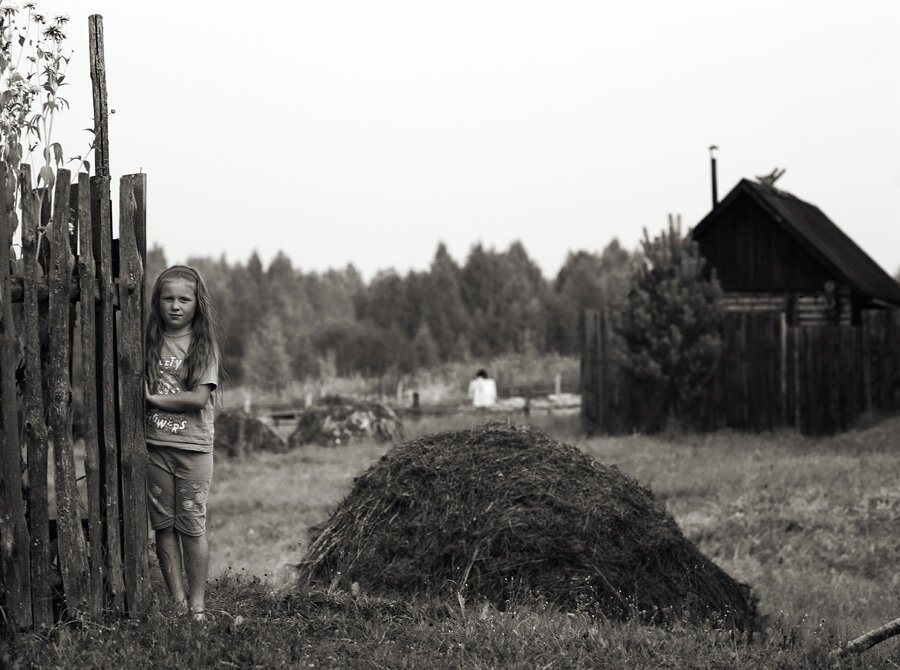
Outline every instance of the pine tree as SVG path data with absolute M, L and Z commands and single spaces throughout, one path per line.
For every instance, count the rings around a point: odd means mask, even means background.
M 284 391 L 292 379 L 290 358 L 288 354 L 287 343 L 281 321 L 276 315 L 270 313 L 255 328 L 245 344 L 242 364 L 245 382 L 260 389 L 274 391 L 279 394 Z
M 681 236 L 680 225 L 670 216 L 669 227 L 651 241 L 645 229 L 642 244 L 644 259 L 632 276 L 628 296 L 616 319 L 616 329 L 624 345 L 623 364 L 626 371 L 633 379 L 659 392 L 667 415 L 689 423 L 692 419 L 696 401 L 702 398 L 716 369 L 722 345 L 720 331 L 722 314 L 720 305 L 721 289 L 713 273 L 709 281 L 703 277 L 704 261 L 695 242 L 688 236 Z

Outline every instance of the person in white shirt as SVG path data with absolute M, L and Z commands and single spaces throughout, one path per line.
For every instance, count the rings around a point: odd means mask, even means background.
M 495 380 L 489 378 L 485 369 L 480 369 L 476 374 L 475 378 L 469 383 L 468 394 L 472 400 L 473 406 L 477 409 L 481 409 L 483 415 L 486 408 L 491 407 L 496 403 L 497 397 L 497 392 Z

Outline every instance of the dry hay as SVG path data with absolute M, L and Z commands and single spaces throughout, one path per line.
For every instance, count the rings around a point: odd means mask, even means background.
M 357 581 L 363 590 L 388 595 L 446 595 L 448 590 L 493 602 L 498 608 L 531 594 L 568 609 L 582 607 L 616 619 L 639 615 L 656 623 L 682 616 L 694 622 L 716 621 L 751 631 L 756 617 L 756 602 L 748 586 L 737 582 L 698 551 L 648 489 L 613 466 L 598 464 L 573 446 L 560 444 L 533 428 L 494 423 L 479 428 L 425 436 L 394 448 L 354 481 L 354 488 L 320 529 L 298 568 L 304 580 L 346 587 Z
M 257 451 L 283 452 L 287 450 L 287 446 L 283 438 L 263 422 L 250 415 L 240 411 L 229 411 L 218 414 L 215 419 L 214 442 L 215 452 L 220 455 L 235 456 Z
M 393 410 L 379 403 L 341 396 L 334 395 L 324 397 L 316 404 L 301 412 L 296 428 L 288 438 L 288 444 L 290 448 L 305 444 L 330 445 L 345 445 L 353 441 L 366 440 L 373 440 L 381 442 L 390 442 L 404 439 L 402 422 Z

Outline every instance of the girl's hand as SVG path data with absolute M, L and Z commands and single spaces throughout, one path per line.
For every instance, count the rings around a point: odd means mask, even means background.
M 145 393 L 145 402 L 149 402 L 152 394 L 150 392 L 148 383 L 145 381 L 144 387 Z

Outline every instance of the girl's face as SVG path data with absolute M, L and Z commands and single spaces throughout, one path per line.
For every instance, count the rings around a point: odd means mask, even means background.
M 197 306 L 196 292 L 194 282 L 180 278 L 174 278 L 164 282 L 160 292 L 158 308 L 167 332 L 171 334 L 179 334 L 190 331 Z

